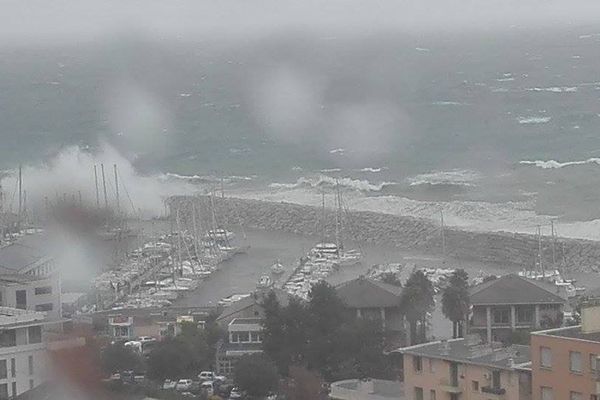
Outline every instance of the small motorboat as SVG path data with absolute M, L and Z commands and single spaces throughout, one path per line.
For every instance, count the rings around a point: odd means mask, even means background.
M 268 288 L 272 286 L 273 284 L 273 282 L 269 276 L 265 275 L 261 276 L 257 284 L 257 288 Z
M 271 267 L 271 273 L 275 275 L 279 275 L 285 272 L 285 270 L 283 266 L 279 260 L 277 260 Z

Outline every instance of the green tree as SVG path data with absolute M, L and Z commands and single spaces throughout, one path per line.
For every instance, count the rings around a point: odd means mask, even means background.
M 444 290 L 442 296 L 442 312 L 453 323 L 453 338 L 463 337 L 464 333 L 464 321 L 466 320 L 470 307 L 470 303 L 468 285 L 468 273 L 462 269 L 456 269 L 449 280 L 448 286 Z
M 107 373 L 111 373 L 123 370 L 132 370 L 139 369 L 142 365 L 142 360 L 138 353 L 137 353 L 129 347 L 124 346 L 120 344 L 114 344 L 106 347 L 101 354 L 101 360 L 102 370 Z
M 263 354 L 243 355 L 236 364 L 234 379 L 235 384 L 251 396 L 265 396 L 271 391 L 276 390 L 278 385 L 279 377 L 276 365 L 268 358 Z
M 426 327 L 427 313 L 433 310 L 434 304 L 434 289 L 432 284 L 421 270 L 416 270 L 411 274 L 406 283 L 400 300 L 402 309 L 410 325 L 410 337 L 411 345 L 420 343 L 426 341 Z M 420 326 L 420 333 L 417 328 L 419 325 Z
M 196 323 L 190 322 L 185 322 L 181 324 L 181 332 L 177 337 L 177 339 L 185 343 L 189 349 L 192 361 L 189 367 L 194 370 L 200 370 L 208 368 L 214 358 L 214 352 L 207 342 L 207 332 L 203 329 L 199 329 Z
M 187 342 L 178 337 L 160 342 L 156 348 L 150 354 L 148 360 L 148 375 L 151 379 L 158 380 L 162 380 L 166 378 L 173 379 L 184 377 L 192 377 L 195 371 L 194 366 L 194 358 L 191 347 Z
M 284 324 L 284 311 L 281 306 L 274 291 L 272 289 L 265 297 L 262 303 L 265 317 L 262 319 L 263 337 L 263 349 L 268 356 L 275 362 L 281 372 L 285 374 L 289 363 L 288 357 L 285 356 L 286 346 L 286 337 L 284 333 L 285 329 Z

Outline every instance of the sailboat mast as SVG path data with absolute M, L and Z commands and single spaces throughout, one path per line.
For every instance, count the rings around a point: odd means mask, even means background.
M 113 164 L 114 172 L 115 189 L 116 199 L 117 213 L 120 214 L 120 205 L 119 190 L 118 177 L 117 168 L 117 164 Z
M 103 188 L 104 198 L 105 208 L 108 209 L 108 201 L 106 184 L 105 175 L 104 166 L 105 165 L 101 164 L 101 171 Z
M 19 231 L 21 227 L 22 211 L 22 166 L 23 165 L 19 164 L 18 179 L 18 214 L 17 225 Z
M 554 220 L 551 220 L 551 225 L 552 245 L 552 253 L 553 267 L 556 268 L 556 238 L 554 226 Z
M 322 194 L 322 216 L 321 220 L 322 236 L 322 243 L 324 243 L 326 239 L 326 224 L 325 213 L 326 215 L 325 208 L 325 193 L 323 189 Z
M 446 255 L 446 251 L 445 232 L 445 228 L 444 219 L 443 210 L 440 210 L 441 226 L 441 234 L 442 248 L 442 252 L 444 261 L 445 263 Z
M 95 184 L 96 200 L 96 204 L 97 208 L 100 208 L 99 191 L 98 175 L 97 170 L 97 165 L 94 165 L 94 174 Z
M 545 278 L 545 272 L 542 258 L 542 247 L 541 230 L 541 226 L 538 225 L 538 231 L 537 229 L 538 235 L 538 252 L 539 266 L 540 270 L 542 273 L 542 277 Z

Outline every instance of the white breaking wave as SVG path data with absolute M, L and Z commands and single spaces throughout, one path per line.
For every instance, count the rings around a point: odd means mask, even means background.
M 378 168 L 366 167 L 361 169 L 358 171 L 363 172 L 378 173 L 382 171 L 385 168 Z
M 526 165 L 532 165 L 544 169 L 555 169 L 572 166 L 591 164 L 595 164 L 600 165 L 600 158 L 588 158 L 590 159 L 575 161 L 561 162 L 554 160 L 542 161 L 544 160 L 527 161 L 529 160 L 520 161 L 519 164 Z
M 496 81 L 501 82 L 506 82 L 513 81 L 516 79 L 513 77 L 506 77 L 504 78 L 500 78 L 496 79 Z
M 395 184 L 391 182 L 372 183 L 366 180 L 353 179 L 348 177 L 342 178 L 336 178 L 325 175 L 319 175 L 314 177 L 301 177 L 294 183 L 272 183 L 268 186 L 273 189 L 285 189 L 308 188 L 317 188 L 330 187 L 332 188 L 339 184 L 342 187 L 356 191 L 369 192 L 376 192 L 381 191 L 384 187 Z
M 427 185 L 450 185 L 469 186 L 473 186 L 476 181 L 480 179 L 481 176 L 476 172 L 471 170 L 457 169 L 456 170 L 444 171 L 436 171 L 415 176 L 408 179 L 410 186 Z
M 463 103 L 455 101 L 436 101 L 431 103 L 433 104 L 431 105 L 453 105 L 457 106 L 464 105 L 468 105 L 465 103 Z
M 415 50 L 421 52 L 430 52 L 430 49 L 427 48 L 417 47 L 416 46 Z
M 545 117 L 534 116 L 530 117 L 523 117 L 518 119 L 520 125 L 521 124 L 537 124 L 546 123 L 550 121 L 552 117 Z
M 346 150 L 343 148 L 337 148 L 329 151 L 330 154 L 344 154 Z
M 320 172 L 325 173 L 337 172 L 341 172 L 341 169 L 339 168 L 330 168 L 328 169 L 324 169 L 320 170 Z
M 168 178 L 178 180 L 188 181 L 207 182 L 213 182 L 215 183 L 223 181 L 223 182 L 242 181 L 249 181 L 253 180 L 256 176 L 232 176 L 220 177 L 212 175 L 182 175 L 174 173 L 165 173 L 163 178 Z
M 563 93 L 572 93 L 577 92 L 578 88 L 576 87 L 536 87 L 532 88 L 527 88 L 526 91 L 542 92 Z

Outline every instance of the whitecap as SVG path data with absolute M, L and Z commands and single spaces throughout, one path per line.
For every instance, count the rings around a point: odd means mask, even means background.
M 358 171 L 363 172 L 378 173 L 382 171 L 384 169 L 382 168 L 376 168 L 370 167 L 366 167 L 361 169 Z
M 433 104 L 432 105 L 465 105 L 467 104 L 459 102 L 453 101 L 436 101 L 431 103 Z
M 496 79 L 496 81 L 501 82 L 506 82 L 513 81 L 516 79 L 512 77 L 506 77 L 504 78 L 500 78 Z
M 189 93 L 188 93 L 180 93 L 179 96 L 182 97 L 189 97 L 193 95 Z
M 521 124 L 537 124 L 546 123 L 550 121 L 552 117 L 545 117 L 534 116 L 530 117 L 523 117 L 518 119 L 520 125 Z
M 527 88 L 526 91 L 542 92 L 563 93 L 570 93 L 577 92 L 578 88 L 576 87 L 536 87 L 532 88 Z
M 417 47 L 416 46 L 415 50 L 421 52 L 430 52 L 431 50 L 427 48 Z
M 546 169 L 555 169 L 572 166 L 591 164 L 595 164 L 600 165 L 600 158 L 590 158 L 586 160 L 571 161 L 565 162 L 561 162 L 554 160 L 546 160 L 548 161 L 541 160 L 537 160 L 533 161 L 525 160 L 519 162 L 519 164 L 524 165 L 531 165 L 539 168 Z
M 317 175 L 319 176 L 301 177 L 294 183 L 272 183 L 268 186 L 273 189 L 293 189 L 305 187 L 312 188 L 319 188 L 328 187 L 333 188 L 339 185 L 339 186 L 347 189 L 365 192 L 376 192 L 380 191 L 387 186 L 393 185 L 393 182 L 372 183 L 367 180 L 361 180 L 348 177 L 340 178 L 336 178 L 325 175 Z
M 324 173 L 341 172 L 341 169 L 339 168 L 330 168 L 328 169 L 321 169 L 320 172 Z
M 343 148 L 337 148 L 329 151 L 330 154 L 338 154 L 342 155 L 344 154 L 346 150 Z

